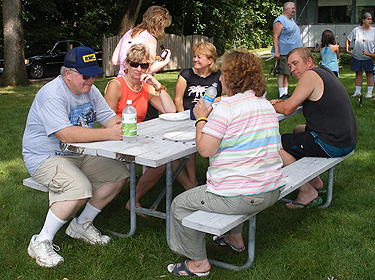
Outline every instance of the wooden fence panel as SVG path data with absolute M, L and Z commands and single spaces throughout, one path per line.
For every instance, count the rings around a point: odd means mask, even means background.
M 180 36 L 173 34 L 166 34 L 166 36 L 161 40 L 158 43 L 157 53 L 160 54 L 160 50 L 159 46 L 163 44 L 165 48 L 170 49 L 172 54 L 170 63 L 161 70 L 164 71 L 179 70 L 183 69 L 193 67 L 192 59 L 193 55 L 192 52 L 192 48 L 194 44 L 204 41 L 209 42 L 213 42 L 213 39 L 205 36 L 199 35 Z M 114 36 L 107 38 L 103 37 L 102 49 L 103 53 L 103 58 L 102 67 L 106 77 L 111 76 L 117 75 L 119 68 L 118 66 L 112 66 L 112 55 L 115 48 L 117 44 L 121 38 L 121 36 Z
M 102 67 L 106 77 L 111 76 L 116 76 L 119 70 L 119 66 L 114 66 L 112 63 L 112 56 L 113 52 L 115 49 L 117 44 L 121 38 L 121 36 L 117 35 L 119 36 L 108 37 L 110 38 L 103 37 L 102 50 L 102 56 L 103 58 L 102 63 Z

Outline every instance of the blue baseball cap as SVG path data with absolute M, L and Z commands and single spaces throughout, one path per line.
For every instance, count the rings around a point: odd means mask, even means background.
M 69 50 L 65 56 L 64 61 L 64 66 L 70 68 L 74 68 L 80 73 L 85 76 L 93 77 L 95 76 L 105 74 L 102 70 L 97 64 L 97 60 L 94 52 L 90 47 L 79 46 Z

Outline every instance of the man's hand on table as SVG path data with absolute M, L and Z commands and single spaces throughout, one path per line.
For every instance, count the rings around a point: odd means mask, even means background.
M 120 121 L 116 121 L 116 123 L 111 126 L 110 126 L 107 128 L 106 129 L 108 133 L 108 140 L 112 141 L 116 141 L 121 140 L 123 139 L 122 134 L 122 122 Z

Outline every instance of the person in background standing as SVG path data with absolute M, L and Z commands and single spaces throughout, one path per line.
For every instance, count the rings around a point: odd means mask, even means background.
M 283 14 L 276 18 L 273 24 L 273 47 L 271 51 L 274 55 L 276 62 L 275 73 L 278 73 L 277 81 L 279 93 L 279 98 L 283 99 L 289 97 L 288 91 L 289 77 L 291 74 L 286 57 L 289 52 L 295 48 L 302 47 L 301 37 L 299 28 L 292 18 L 296 12 L 295 3 L 291 2 L 286 2 L 283 7 Z
M 338 59 L 340 57 L 339 50 L 339 46 L 340 45 L 336 44 L 335 38 L 333 32 L 329 30 L 325 30 L 322 34 L 321 40 L 320 53 L 319 55 L 321 59 L 322 59 L 321 64 L 322 65 L 329 69 L 339 78 L 339 74 Z
M 372 98 L 373 87 L 374 87 L 373 63 L 371 55 L 374 51 L 375 45 L 375 29 L 371 26 L 372 22 L 372 16 L 369 12 L 365 12 L 362 17 L 361 25 L 353 29 L 351 33 L 348 36 L 346 42 L 346 51 L 352 55 L 351 70 L 355 71 L 356 75 L 355 80 L 355 91 L 352 97 L 360 96 L 362 95 L 361 91 L 363 79 L 363 69 L 366 73 L 367 85 L 367 93 L 363 96 L 366 98 Z M 353 44 L 353 48 L 351 51 L 349 50 L 350 44 Z
M 125 66 L 123 63 L 126 59 L 127 52 L 133 44 L 145 44 L 150 48 L 151 54 L 156 57 L 157 53 L 157 46 L 158 40 L 162 39 L 165 35 L 165 28 L 171 25 L 172 21 L 172 18 L 167 9 L 160 6 L 150 6 L 144 14 L 142 22 L 132 29 L 128 30 L 117 45 L 112 56 L 112 64 L 120 66 L 118 77 L 125 75 Z M 160 70 L 169 63 L 171 55 L 171 51 L 167 49 L 168 53 L 165 59 L 157 62 L 153 64 L 148 71 L 149 74 L 154 74 Z M 149 103 L 145 120 L 153 119 L 158 117 L 158 111 Z

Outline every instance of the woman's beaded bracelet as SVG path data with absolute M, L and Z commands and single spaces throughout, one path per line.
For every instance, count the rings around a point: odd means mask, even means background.
M 198 118 L 195 123 L 195 126 L 197 126 L 197 123 L 201 121 L 203 121 L 208 122 L 207 118 L 202 117 L 204 118 Z
M 162 90 L 165 90 L 167 93 L 167 89 L 166 86 L 162 85 L 157 89 L 155 89 L 155 92 L 159 94 L 160 94 Z

